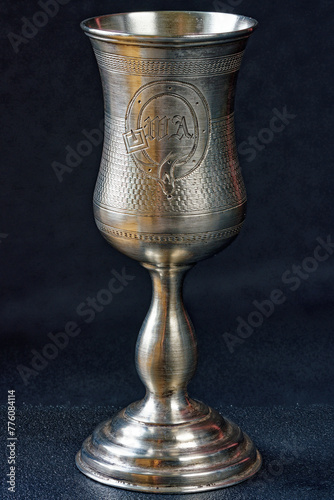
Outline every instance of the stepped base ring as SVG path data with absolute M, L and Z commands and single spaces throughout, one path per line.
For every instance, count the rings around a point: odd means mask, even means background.
M 128 417 L 124 409 L 112 419 L 99 425 L 90 437 L 86 439 L 76 457 L 76 464 L 80 471 L 90 478 L 103 484 L 129 490 L 154 493 L 186 493 L 207 491 L 230 486 L 246 480 L 253 476 L 261 467 L 261 456 L 248 436 L 241 431 L 237 426 L 210 409 L 207 417 L 182 424 L 166 425 L 147 424 Z M 168 437 L 162 443 L 161 436 Z M 136 446 L 129 442 L 135 440 Z

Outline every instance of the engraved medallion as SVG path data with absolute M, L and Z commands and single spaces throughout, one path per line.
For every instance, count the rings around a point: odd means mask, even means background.
M 128 106 L 125 119 L 126 130 L 123 136 L 127 153 L 132 156 L 137 166 L 148 176 L 156 180 L 167 197 L 172 197 L 177 181 L 185 177 L 198 168 L 206 156 L 211 129 L 208 105 L 202 93 L 192 84 L 176 81 L 152 82 L 141 87 L 132 98 Z

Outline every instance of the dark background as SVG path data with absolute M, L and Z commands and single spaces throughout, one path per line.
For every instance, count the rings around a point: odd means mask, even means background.
M 250 39 L 239 76 L 236 101 L 236 128 L 238 145 L 268 128 L 275 109 L 295 116 L 250 162 L 250 154 L 239 154 L 249 200 L 246 223 L 238 239 L 222 253 L 197 265 L 188 275 L 185 285 L 185 302 L 198 334 L 199 367 L 189 389 L 191 395 L 217 408 L 240 424 L 255 440 L 265 459 L 261 478 L 227 490 L 194 496 L 190 498 L 287 498 L 334 498 L 329 425 L 333 420 L 333 291 L 334 253 L 305 278 L 294 292 L 281 276 L 313 255 L 319 237 L 326 240 L 333 232 L 333 42 L 333 1 L 256 2 L 251 0 L 199 1 L 70 1 L 26 42 L 18 45 L 16 54 L 7 34 L 21 35 L 24 16 L 30 20 L 41 9 L 37 1 L 0 2 L 2 26 L 1 49 L 1 208 L 0 227 L 1 319 L 0 351 L 1 361 L 1 404 L 6 405 L 8 389 L 15 389 L 21 442 L 18 457 L 17 493 L 7 498 L 42 499 L 46 498 L 85 499 L 147 498 L 147 496 L 104 487 L 85 478 L 74 467 L 74 454 L 90 431 L 110 413 L 143 395 L 143 388 L 134 369 L 134 349 L 136 337 L 150 303 L 151 286 L 147 272 L 138 264 L 109 247 L 95 226 L 92 211 L 92 196 L 103 145 L 94 146 L 91 153 L 59 182 L 52 165 L 55 161 L 64 164 L 68 145 L 76 149 L 87 131 L 97 128 L 103 116 L 103 100 L 99 74 L 90 44 L 79 27 L 80 20 L 96 15 L 135 10 L 223 10 L 252 16 L 259 21 L 259 28 Z M 253 301 L 265 301 L 274 289 L 281 289 L 287 299 L 231 354 L 224 339 L 224 332 L 235 333 L 238 315 L 245 319 L 255 308 Z M 69 321 L 77 322 L 81 331 L 46 367 L 24 384 L 16 366 L 31 367 L 32 349 L 41 352 L 49 341 L 48 332 L 62 332 Z M 107 286 L 111 271 L 124 269 L 135 278 L 89 324 L 75 312 L 78 305 Z M 301 452 L 281 451 L 285 436 L 289 443 L 299 443 Z M 1 436 L 6 437 L 6 409 L 3 405 Z

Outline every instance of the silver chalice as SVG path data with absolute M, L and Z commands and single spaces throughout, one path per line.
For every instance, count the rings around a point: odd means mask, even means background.
M 136 364 L 139 375 L 146 388 L 146 395 L 97 427 L 84 443 L 76 458 L 77 466 L 83 473 L 99 482 L 122 488 L 150 492 L 182 493 L 214 489 L 238 483 L 254 475 L 261 466 L 261 457 L 248 436 L 237 426 L 203 403 L 188 397 L 187 385 L 196 368 L 196 342 L 193 328 L 182 301 L 182 284 L 185 273 L 198 261 L 213 255 L 227 246 L 238 235 L 245 217 L 246 195 L 238 161 L 234 130 L 234 95 L 237 76 L 247 41 L 258 23 L 252 18 L 223 13 L 162 11 L 108 15 L 85 20 L 81 25 L 91 41 L 101 73 L 105 107 L 105 135 L 102 159 L 94 194 L 94 211 L 96 223 L 101 233 L 110 244 L 148 269 L 153 280 L 153 297 L 149 311 L 139 334 L 136 350 Z

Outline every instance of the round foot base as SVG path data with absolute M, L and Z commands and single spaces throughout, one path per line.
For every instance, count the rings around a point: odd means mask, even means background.
M 145 492 L 168 493 L 183 493 L 205 491 L 229 486 L 243 481 L 254 475 L 261 467 L 261 457 L 249 437 L 240 430 L 238 426 L 223 418 L 213 410 L 207 407 L 207 414 L 201 417 L 181 424 L 163 425 L 142 422 L 130 416 L 123 410 L 112 419 L 99 425 L 90 437 L 86 439 L 76 457 L 77 467 L 87 476 L 99 482 L 120 488 Z

